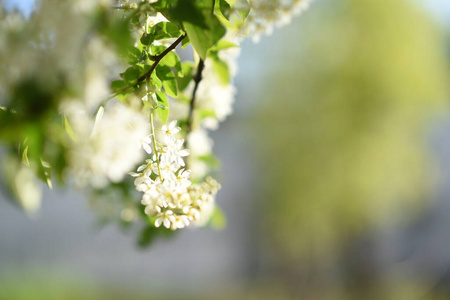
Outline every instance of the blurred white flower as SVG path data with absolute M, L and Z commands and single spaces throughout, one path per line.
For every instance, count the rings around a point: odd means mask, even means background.
M 187 162 L 191 170 L 192 174 L 192 178 L 199 179 L 203 178 L 207 175 L 209 171 L 209 167 L 204 161 L 199 158 L 200 157 L 208 155 L 212 153 L 212 149 L 213 143 L 212 139 L 208 137 L 208 134 L 206 130 L 202 128 L 199 128 L 191 132 L 190 132 L 187 138 L 189 147 L 192 154 L 188 157 Z
M 262 35 L 271 35 L 275 26 L 280 27 L 284 26 L 290 23 L 293 16 L 300 13 L 309 6 L 310 0 L 249 0 L 248 2 L 251 8 L 250 13 L 246 20 L 245 24 L 241 30 L 244 31 L 250 36 L 254 42 L 258 43 Z
M 82 186 L 89 184 L 97 188 L 105 187 L 109 181 L 114 182 L 120 182 L 128 172 L 132 170 L 136 164 L 143 160 L 143 152 L 139 149 L 144 136 L 148 136 L 149 132 L 149 126 L 146 116 L 142 113 L 131 109 L 117 102 L 106 109 L 102 118 L 98 122 L 95 127 L 95 134 L 93 134 L 94 124 L 94 120 L 89 115 L 83 105 L 78 102 L 65 103 L 63 109 L 74 132 L 76 137 L 76 142 L 73 143 L 69 158 L 69 163 L 75 174 L 77 183 Z

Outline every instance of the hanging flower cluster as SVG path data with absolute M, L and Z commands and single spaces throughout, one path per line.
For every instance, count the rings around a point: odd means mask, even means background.
M 151 159 L 147 159 L 145 164 L 141 165 L 137 170 L 137 173 L 133 172 L 129 174 L 136 178 L 134 182 L 137 190 L 144 193 L 141 202 L 145 207 L 145 213 L 149 216 L 155 218 L 154 225 L 159 228 L 162 224 L 166 228 L 174 230 L 186 227 L 192 222 L 200 220 L 201 216 L 212 211 L 210 208 L 214 206 L 214 197 L 220 187 L 218 183 L 210 177 L 203 183 L 198 185 L 191 183 L 190 178 L 191 171 L 187 170 L 183 157 L 189 156 L 189 149 L 183 149 L 184 140 L 174 137 L 182 128 L 176 126 L 176 121 L 172 121 L 168 126 L 164 125 L 161 129 L 164 137 L 164 142 L 160 143 L 156 141 L 154 129 L 152 135 L 143 140 L 143 147 L 148 154 L 154 152 Z M 152 141 L 154 142 L 153 149 L 151 148 Z

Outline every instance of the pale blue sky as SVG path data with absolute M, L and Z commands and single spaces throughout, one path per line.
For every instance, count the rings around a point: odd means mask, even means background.
M 440 23 L 444 25 L 448 28 L 450 29 L 450 1 L 446 0 L 412 0 L 414 1 L 425 7 L 438 19 Z
M 0 0 L 8 10 L 13 8 L 16 7 L 22 11 L 27 15 L 29 15 L 29 14 L 33 8 L 33 6 L 35 2 L 35 0 Z

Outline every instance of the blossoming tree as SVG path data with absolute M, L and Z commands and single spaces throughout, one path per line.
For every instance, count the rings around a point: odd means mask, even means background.
M 84 189 L 89 197 L 92 208 L 100 213 L 105 221 L 118 220 L 124 224 L 139 222 L 144 223 L 140 243 L 146 244 L 159 234 L 165 234 L 188 226 L 221 225 L 223 217 L 214 200 L 221 185 L 209 175 L 218 163 L 212 152 L 212 142 L 207 132 L 214 129 L 231 114 L 235 91 L 233 84 L 240 42 L 248 36 L 257 42 L 262 34 L 271 34 L 273 27 L 288 24 L 293 15 L 302 11 L 308 4 L 308 0 L 151 0 L 133 1 L 85 0 L 69 1 L 41 0 L 30 17 L 25 17 L 17 12 L 0 11 L 0 105 L 0 140 L 4 149 L 2 159 L 4 183 L 11 195 L 29 214 L 39 208 L 42 184 L 37 183 L 39 178 L 52 188 L 53 183 L 75 185 Z

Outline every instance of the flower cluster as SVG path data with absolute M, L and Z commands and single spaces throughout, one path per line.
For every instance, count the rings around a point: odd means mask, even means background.
M 118 102 L 108 106 L 105 110 L 100 109 L 96 116 L 96 121 L 92 120 L 85 105 L 76 100 L 65 101 L 62 106 L 62 110 L 65 114 L 73 132 L 71 148 L 69 152 L 69 163 L 77 185 L 82 186 L 89 184 L 96 188 L 102 188 L 107 186 L 109 182 L 120 182 L 131 169 L 144 158 L 140 149 L 141 138 L 149 133 L 149 127 L 145 115 Z
M 141 202 L 145 207 L 145 213 L 149 216 L 155 218 L 154 223 L 155 227 L 163 226 L 169 229 L 174 230 L 186 227 L 191 223 L 203 219 L 205 214 L 209 217 L 214 205 L 214 197 L 220 187 L 218 183 L 211 178 L 200 184 L 193 184 L 190 180 L 191 171 L 187 170 L 183 158 L 189 156 L 189 149 L 183 149 L 184 140 L 174 137 L 182 128 L 176 126 L 176 121 L 172 121 L 168 126 L 164 125 L 161 129 L 164 143 L 157 142 L 154 133 L 143 140 L 143 148 L 149 154 L 154 152 L 151 158 L 146 160 L 144 164 L 137 169 L 137 173 L 133 172 L 129 174 L 135 178 L 135 185 L 137 190 L 144 193 Z M 151 146 L 153 140 L 153 150 Z
M 289 24 L 291 21 L 293 16 L 300 13 L 308 7 L 310 0 L 249 0 L 249 4 L 251 8 L 251 12 L 247 18 L 245 28 L 252 37 L 254 42 L 259 42 L 261 35 L 271 35 L 273 31 L 274 26 L 280 27 Z

